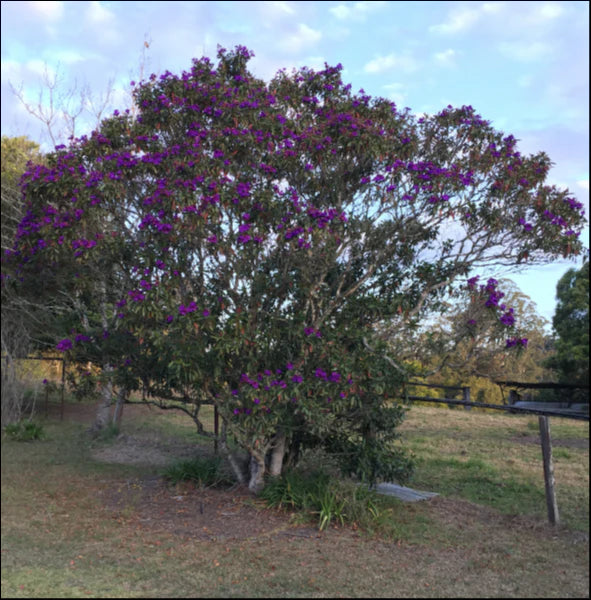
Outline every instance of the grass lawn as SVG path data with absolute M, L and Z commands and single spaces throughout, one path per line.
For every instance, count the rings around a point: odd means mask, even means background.
M 551 418 L 561 527 L 551 527 L 546 521 L 542 463 L 536 418 L 414 406 L 401 428 L 402 442 L 415 453 L 417 469 L 411 486 L 441 494 L 432 500 L 411 504 L 384 497 L 382 509 L 385 516 L 379 529 L 370 533 L 349 527 L 332 527 L 320 534 L 312 524 L 280 511 L 266 509 L 260 501 L 239 490 L 200 489 L 188 484 L 170 488 L 160 478 L 164 465 L 189 452 L 210 453 L 212 444 L 199 438 L 187 417 L 140 407 L 126 407 L 121 437 L 92 443 L 84 432 L 93 409 L 69 403 L 63 423 L 51 416 L 45 421 L 46 439 L 33 442 L 2 440 L 2 597 L 589 597 L 589 424 Z

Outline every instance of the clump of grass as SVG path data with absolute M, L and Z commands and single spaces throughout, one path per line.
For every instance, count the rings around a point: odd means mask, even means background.
M 287 472 L 280 477 L 270 480 L 261 493 L 261 497 L 269 507 L 288 509 L 315 519 L 319 530 L 326 530 L 332 523 L 343 525 L 347 524 L 369 530 L 380 528 L 380 522 L 384 513 L 382 506 L 382 499 L 372 490 L 365 486 L 352 481 L 342 480 L 330 476 L 323 471 L 306 472 L 294 470 Z
M 175 485 L 183 481 L 188 481 L 196 483 L 199 487 L 215 487 L 229 484 L 228 478 L 221 469 L 221 459 L 214 457 L 195 458 L 181 461 L 175 463 L 167 468 L 163 474 L 166 480 Z
M 4 431 L 5 435 L 9 438 L 18 441 L 27 441 L 40 440 L 46 435 L 43 427 L 41 424 L 30 421 L 20 421 L 16 423 L 6 425 Z

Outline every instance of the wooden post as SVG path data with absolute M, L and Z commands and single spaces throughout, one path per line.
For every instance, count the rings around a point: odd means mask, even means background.
M 549 521 L 553 525 L 559 524 L 559 518 L 555 488 L 555 484 L 552 454 L 549 420 L 547 416 L 539 416 L 539 425 L 543 458 L 545 485 L 546 501 Z
M 470 387 L 463 387 L 462 389 L 463 397 L 463 401 L 468 402 L 470 402 Z M 468 405 L 465 405 L 464 409 L 470 411 L 472 407 Z
M 217 457 L 218 451 L 218 447 L 219 425 L 219 416 L 218 409 L 217 405 L 214 405 L 214 436 L 215 434 L 214 441 L 214 453 Z
M 60 420 L 64 421 L 63 420 L 64 416 L 64 402 L 65 384 L 66 364 L 66 360 L 64 357 L 62 360 L 62 372 L 61 395 L 61 407 Z

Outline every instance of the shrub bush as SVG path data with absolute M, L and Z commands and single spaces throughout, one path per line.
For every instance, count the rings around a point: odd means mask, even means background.
M 4 429 L 5 435 L 11 439 L 19 441 L 29 441 L 42 439 L 45 435 L 44 429 L 42 425 L 31 421 L 19 421 L 19 422 L 6 425 Z
M 221 466 L 221 459 L 214 457 L 195 458 L 181 461 L 173 464 L 164 471 L 164 478 L 175 485 L 182 481 L 192 481 L 203 487 L 215 486 L 219 486 L 231 483 L 223 472 Z
M 380 499 L 376 492 L 363 485 L 351 480 L 344 480 L 331 477 L 323 471 L 314 471 L 306 473 L 296 470 L 287 472 L 278 478 L 270 479 L 260 495 L 269 507 L 286 509 L 308 514 L 310 517 L 317 516 L 318 529 L 322 531 L 332 523 L 344 525 L 348 524 L 370 530 L 379 525 L 382 513 L 380 506 Z

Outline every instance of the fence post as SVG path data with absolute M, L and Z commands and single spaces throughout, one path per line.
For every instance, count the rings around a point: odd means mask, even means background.
M 214 453 L 217 457 L 218 453 L 218 447 L 219 427 L 219 416 L 217 404 L 214 404 Z
M 64 416 L 64 400 L 65 386 L 66 364 L 66 359 L 62 357 L 62 371 L 61 394 L 61 405 L 60 420 L 64 421 L 63 420 Z
M 539 425 L 543 458 L 545 485 L 546 499 L 548 514 L 548 518 L 551 524 L 555 525 L 559 523 L 559 518 L 555 488 L 555 484 L 552 454 L 549 420 L 547 416 L 539 416 Z
M 463 401 L 468 402 L 470 402 L 470 387 L 463 387 L 462 389 L 463 397 Z M 472 407 L 468 405 L 465 405 L 464 408 L 469 411 Z

